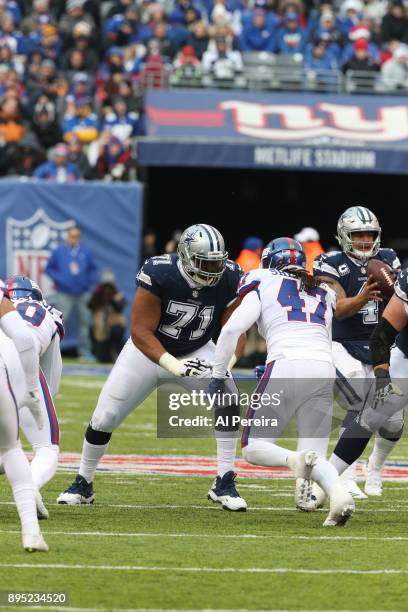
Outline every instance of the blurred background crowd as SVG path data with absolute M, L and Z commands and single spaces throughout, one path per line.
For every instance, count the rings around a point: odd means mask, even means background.
M 264 58 L 291 58 L 316 71 L 330 69 L 375 72 L 380 75 L 383 91 L 393 91 L 408 88 L 408 0 L 319 0 L 147 0 L 39 0 L 0 0 L 0 176 L 10 175 L 33 176 L 47 180 L 72 181 L 79 179 L 130 180 L 136 177 L 135 139 L 144 133 L 143 108 L 143 91 L 145 86 L 157 87 L 162 85 L 163 66 L 169 68 L 175 81 L 187 78 L 192 85 L 208 75 L 222 83 L 241 74 L 249 57 Z

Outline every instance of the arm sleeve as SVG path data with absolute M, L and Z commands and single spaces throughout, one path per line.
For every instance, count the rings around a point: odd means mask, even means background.
M 37 390 L 39 382 L 39 353 L 35 345 L 34 340 L 28 328 L 16 310 L 15 312 L 7 312 L 0 320 L 0 326 L 6 334 L 14 343 L 19 353 L 20 358 L 26 377 L 27 389 L 28 393 Z
M 375 328 L 370 338 L 370 349 L 372 357 L 372 363 L 373 367 L 390 362 L 390 349 L 398 333 L 398 331 L 383 317 Z
M 253 290 L 246 295 L 241 304 L 233 313 L 222 329 L 218 340 L 214 358 L 213 375 L 216 378 L 224 378 L 231 358 L 234 353 L 240 335 L 248 330 L 258 319 L 261 313 L 261 305 L 258 293 Z

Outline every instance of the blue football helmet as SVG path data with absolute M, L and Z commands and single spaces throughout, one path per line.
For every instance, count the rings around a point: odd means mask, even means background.
M 30 298 L 37 301 L 43 301 L 43 296 L 41 290 L 38 285 L 34 281 L 27 277 L 20 275 L 16 275 L 8 278 L 6 286 L 7 294 L 11 299 L 15 299 Z
M 275 239 L 268 243 L 264 249 L 262 255 L 262 268 L 270 269 L 271 268 L 280 270 L 287 269 L 287 270 L 306 269 L 306 257 L 301 244 L 297 241 L 291 238 L 284 237 Z

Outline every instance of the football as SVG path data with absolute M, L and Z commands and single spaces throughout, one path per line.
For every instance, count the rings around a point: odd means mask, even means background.
M 388 298 L 392 297 L 394 290 L 395 274 L 391 267 L 386 263 L 380 260 L 376 259 L 372 259 L 368 261 L 367 270 L 367 276 L 372 275 L 376 281 L 377 281 L 382 294 L 384 297 Z

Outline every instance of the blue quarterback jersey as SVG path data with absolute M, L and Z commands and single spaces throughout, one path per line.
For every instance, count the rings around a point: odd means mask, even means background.
M 383 307 L 381 302 L 371 300 L 362 307 L 359 312 L 352 316 L 341 320 L 333 319 L 333 340 L 341 343 L 352 356 L 366 364 L 371 364 L 371 355 L 369 350 L 368 341 L 382 313 Z M 347 297 L 353 297 L 359 294 L 367 280 L 366 263 L 352 258 L 340 251 L 324 253 L 314 260 L 314 276 L 324 276 L 336 280 L 343 288 Z M 378 259 L 385 262 L 395 270 L 400 269 L 400 262 L 394 249 L 381 248 L 373 259 Z
M 197 350 L 211 340 L 221 326 L 221 319 L 225 309 L 237 298 L 237 290 L 242 271 L 238 264 L 228 260 L 223 274 L 218 284 L 212 287 L 197 287 L 185 273 L 176 254 L 168 254 L 150 258 L 145 261 L 137 276 L 137 286 L 142 287 L 160 298 L 161 304 L 161 318 L 155 335 L 168 352 L 177 357 L 189 354 Z
M 395 294 L 401 299 L 405 302 L 405 308 L 408 315 L 408 269 L 403 269 L 399 274 L 397 280 L 395 284 Z M 408 325 L 396 336 L 396 345 L 404 354 L 408 359 Z

